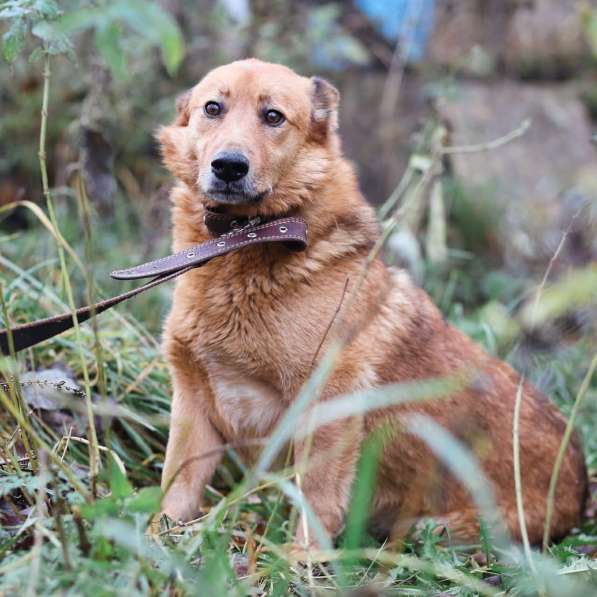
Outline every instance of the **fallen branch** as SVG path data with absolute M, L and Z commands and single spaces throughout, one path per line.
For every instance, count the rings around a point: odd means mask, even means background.
M 530 119 L 525 119 L 518 127 L 507 134 L 494 140 L 479 144 L 456 146 L 447 146 L 442 148 L 440 152 L 444 155 L 457 154 L 463 154 L 483 152 L 493 150 L 503 146 L 520 137 L 525 134 L 531 125 Z

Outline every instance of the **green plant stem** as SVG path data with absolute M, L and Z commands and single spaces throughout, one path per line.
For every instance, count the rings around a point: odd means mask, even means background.
M 52 480 L 53 489 L 55 498 L 54 515 L 54 523 L 57 531 L 61 546 L 65 570 L 71 571 L 72 569 L 68 546 L 68 536 L 65 530 L 62 516 L 66 512 L 65 501 L 60 492 L 58 478 L 54 477 Z
M 593 375 L 597 367 L 597 353 L 595 353 L 577 395 L 569 418 L 564 433 L 556 459 L 553 468 L 547 495 L 547 500 L 546 515 L 542 545 L 544 552 L 548 548 L 550 537 L 556 489 L 560 471 L 574 428 L 576 419 L 589 387 Z
M 42 527 L 42 521 L 48 514 L 45 502 L 46 498 L 46 487 L 48 479 L 47 472 L 47 459 L 45 451 L 40 450 L 39 455 L 40 468 L 38 473 L 39 485 L 36 498 L 35 511 L 37 519 L 34 528 L 34 540 L 32 550 L 32 555 L 33 559 L 30 571 L 26 595 L 29 597 L 33 597 L 38 594 L 37 587 L 41 567 L 43 540 Z
M 88 294 L 88 303 L 93 306 L 97 298 L 97 290 L 94 277 L 94 269 L 93 250 L 91 234 L 91 212 L 88 198 L 82 173 L 80 171 L 77 180 L 77 196 L 84 236 L 85 246 L 85 271 Z M 94 346 L 97 368 L 97 383 L 101 397 L 107 400 L 107 388 L 103 356 L 96 316 L 94 308 L 90 322 L 94 336 Z
M 14 340 L 12 334 L 9 317 L 8 310 L 4 296 L 4 287 L 0 282 L 0 300 L 5 327 L 7 331 L 7 337 L 8 341 L 9 353 L 14 362 L 17 363 L 17 359 L 14 347 Z M 27 409 L 26 404 L 21 392 L 20 384 L 15 379 L 15 383 L 9 385 L 9 389 L 10 395 L 18 411 L 23 418 L 27 420 Z M 34 471 L 36 468 L 36 463 L 33 452 L 32 452 L 28 435 L 23 428 L 19 426 L 21 439 L 27 455 Z M 6 378 L 10 377 L 2 371 L 2 373 Z
M 0 282 L 0 301 L 2 310 L 2 314 L 4 322 L 5 327 L 7 332 L 7 340 L 9 352 L 10 357 L 16 362 L 16 355 L 14 345 L 14 341 L 11 327 L 9 319 L 8 308 L 4 296 L 4 285 Z
M 88 369 L 84 354 L 82 338 L 76 312 L 76 307 L 68 273 L 64 248 L 58 243 L 57 247 L 61 269 L 62 278 L 69 306 L 72 312 L 79 356 L 81 363 L 85 386 L 85 397 L 90 437 L 89 455 L 90 461 L 90 473 L 93 479 L 97 475 L 100 460 L 97 436 L 91 398 L 91 387 Z M 51 224 L 58 237 L 60 234 L 48 180 L 46 157 L 46 144 L 48 113 L 49 93 L 51 76 L 50 61 L 50 55 L 46 53 L 44 62 L 43 79 L 43 88 L 41 118 L 39 146 L 39 160 L 42 183 L 42 188 L 46 203 Z

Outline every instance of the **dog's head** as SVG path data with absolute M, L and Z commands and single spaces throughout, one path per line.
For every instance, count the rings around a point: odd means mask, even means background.
M 160 129 L 158 135 L 166 165 L 170 171 L 196 193 L 199 198 L 207 203 L 229 204 L 275 213 L 294 206 L 304 198 L 306 189 L 313 189 L 326 173 L 332 159 L 339 152 L 336 138 L 338 91 L 324 79 L 302 77 L 284 66 L 251 59 L 228 64 L 211 71 L 193 88 L 177 100 L 177 118 L 171 125 Z

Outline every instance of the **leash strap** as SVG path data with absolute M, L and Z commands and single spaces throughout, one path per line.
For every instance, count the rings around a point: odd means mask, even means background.
M 125 280 L 148 278 L 153 279 L 139 287 L 89 306 L 76 309 L 77 322 L 81 323 L 86 321 L 95 314 L 99 314 L 120 303 L 204 264 L 214 258 L 247 246 L 273 242 L 282 242 L 292 251 L 303 250 L 307 244 L 307 225 L 301 218 L 289 217 L 270 221 L 260 225 L 249 225 L 242 229 L 223 234 L 216 238 L 194 246 L 169 256 L 142 264 L 129 269 L 117 270 L 110 274 L 114 279 Z M 12 327 L 10 331 L 15 352 L 28 348 L 72 328 L 75 324 L 72 312 Z M 0 352 L 4 355 L 10 354 L 8 329 L 0 329 Z

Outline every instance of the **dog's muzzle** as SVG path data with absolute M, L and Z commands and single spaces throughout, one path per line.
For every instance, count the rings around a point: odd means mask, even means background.
M 235 204 L 255 203 L 261 200 L 268 192 L 257 192 L 249 175 L 250 169 L 249 159 L 240 151 L 220 151 L 211 162 L 211 171 L 204 180 L 203 190 L 208 197 L 220 203 Z
M 211 163 L 212 174 L 218 179 L 228 184 L 239 181 L 245 177 L 249 171 L 250 165 L 249 161 L 245 155 L 239 152 L 230 152 L 227 151 L 218 153 Z

